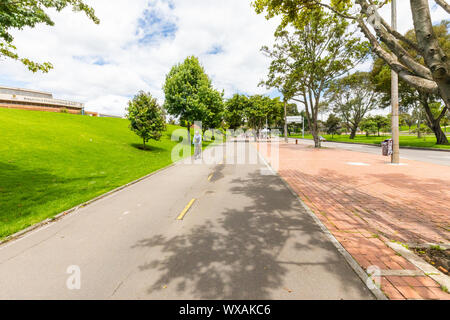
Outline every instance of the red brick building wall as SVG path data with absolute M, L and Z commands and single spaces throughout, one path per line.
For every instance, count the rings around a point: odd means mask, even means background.
M 5 108 L 17 109 L 26 110 L 42 111 L 49 112 L 64 112 L 64 109 L 67 113 L 74 114 L 81 114 L 81 110 L 79 109 L 73 109 L 69 107 L 48 106 L 28 105 L 12 104 L 4 103 L 0 102 L 0 107 Z M 97 112 L 93 112 L 85 111 L 85 114 L 97 117 L 98 113 Z

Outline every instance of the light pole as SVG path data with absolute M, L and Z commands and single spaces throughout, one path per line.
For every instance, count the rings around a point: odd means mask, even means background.
M 399 147 L 399 112 L 398 89 L 398 75 L 393 69 L 391 72 L 392 85 L 391 83 L 391 100 L 392 128 L 393 150 L 391 160 L 393 164 L 400 164 Z M 397 13 L 396 0 L 391 0 L 391 9 L 392 29 L 395 30 L 397 29 Z
M 305 132 L 305 119 L 303 115 L 302 117 L 302 137 L 304 140 Z
M 288 143 L 288 132 L 287 115 L 287 102 L 285 99 L 284 104 L 284 131 L 285 143 Z

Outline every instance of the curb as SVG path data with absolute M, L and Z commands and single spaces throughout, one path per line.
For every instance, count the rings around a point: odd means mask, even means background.
M 403 146 L 400 146 L 400 149 L 407 149 L 414 150 L 429 151 L 448 152 L 450 152 L 450 149 L 427 148 L 413 147 Z M 376 147 L 378 148 L 382 146 L 377 144 L 360 143 L 331 141 L 324 141 L 327 143 L 333 143 L 355 145 L 362 145 Z M 295 138 L 288 138 L 291 139 L 295 139 L 299 140 L 312 141 L 311 139 Z
M 188 157 L 181 159 L 174 163 L 168 165 L 140 178 L 110 191 L 97 197 L 87 201 L 72 208 L 58 214 L 55 217 L 46 219 L 14 234 L 11 235 L 0 241 L 0 247 L 5 244 L 12 241 L 16 240 L 29 233 L 53 222 L 56 222 L 67 215 L 109 196 L 144 180 L 154 175 L 158 174 L 175 166 L 190 157 Z M 208 145 L 204 151 L 212 146 Z
M 400 244 L 391 242 L 387 244 L 390 248 L 399 253 L 415 266 L 419 269 L 426 275 L 431 278 L 438 283 L 441 287 L 445 287 L 450 288 L 450 277 L 444 274 L 433 266 L 414 253 L 410 250 L 404 247 Z
M 27 228 L 7 237 L 3 240 L 0 241 L 0 246 L 10 242 L 16 240 L 29 233 L 33 231 L 51 223 L 59 221 L 62 218 L 70 214 L 75 212 L 79 209 L 83 208 L 91 204 L 107 197 L 142 181 L 154 175 L 158 174 L 175 166 L 181 161 L 186 159 L 182 159 L 178 161 L 167 166 L 157 170 L 145 176 L 124 185 L 110 191 L 97 197 L 87 201 L 72 208 L 58 214 L 53 218 L 49 218 L 33 225 Z
M 271 166 L 264 158 L 256 148 L 259 155 L 276 176 L 280 177 L 279 178 L 286 187 L 293 195 L 320 228 L 324 232 L 327 237 L 341 254 L 349 265 L 355 272 L 375 297 L 378 300 L 389 300 L 383 292 L 375 285 L 371 288 L 366 284 L 374 282 L 372 280 L 351 255 L 345 249 L 340 243 L 326 227 L 322 222 L 303 201 L 295 191 L 291 187 Z

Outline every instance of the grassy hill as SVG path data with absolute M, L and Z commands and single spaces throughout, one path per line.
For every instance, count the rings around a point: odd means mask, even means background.
M 136 135 L 129 130 L 127 120 L 110 118 L 95 118 L 86 116 L 7 109 L 0 108 L 0 239 L 4 237 L 134 180 L 161 168 L 171 164 L 171 149 L 178 143 L 170 140 L 172 131 L 180 127 L 170 126 L 160 142 L 148 142 L 152 150 L 146 151 L 138 149 L 142 142 Z

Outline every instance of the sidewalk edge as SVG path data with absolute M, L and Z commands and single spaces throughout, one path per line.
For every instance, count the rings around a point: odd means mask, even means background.
M 170 164 L 151 173 L 138 179 L 121 186 L 108 192 L 94 198 L 78 205 L 62 212 L 56 215 L 52 218 L 48 218 L 13 234 L 0 241 L 0 247 L 5 244 L 19 239 L 25 235 L 31 232 L 51 223 L 55 223 L 64 217 L 98 201 L 123 190 L 142 181 L 171 168 L 177 165 L 181 161 L 186 160 L 184 159 L 180 160 L 180 161 Z
M 368 281 L 372 281 L 370 277 L 367 274 L 350 254 L 345 249 L 333 235 L 320 220 L 295 192 L 285 180 L 277 173 L 283 183 L 297 199 L 303 207 L 307 212 L 313 219 L 341 254 L 350 266 L 360 278 L 366 286 L 378 300 L 389 300 L 379 288 L 375 286 L 375 288 L 371 288 L 367 285 Z
M 365 272 L 353 257 L 345 249 L 340 243 L 320 220 L 312 211 L 303 201 L 299 196 L 278 172 L 273 169 L 272 167 L 260 153 L 256 148 L 255 148 L 259 155 L 264 161 L 267 166 L 279 177 L 282 182 L 286 187 L 293 195 L 315 222 L 321 229 L 336 248 L 341 254 L 349 265 L 355 272 L 357 274 L 364 284 L 371 292 L 377 300 L 389 300 L 383 292 L 375 285 L 373 289 L 366 284 L 369 282 L 373 282 L 366 272 Z

